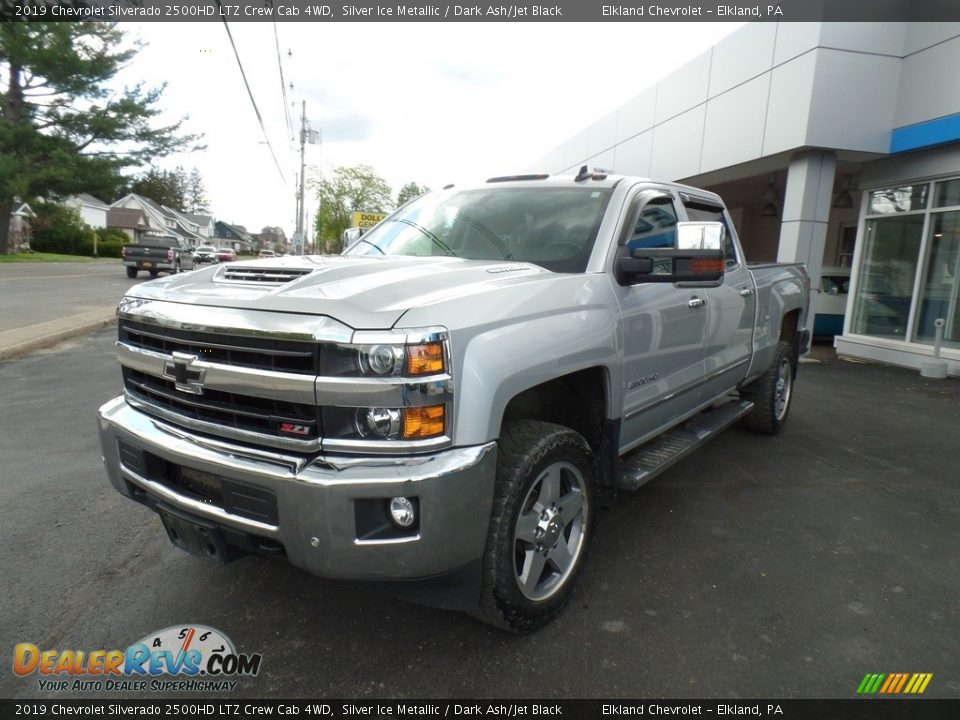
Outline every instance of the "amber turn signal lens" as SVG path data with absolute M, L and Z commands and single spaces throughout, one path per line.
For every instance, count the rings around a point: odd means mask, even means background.
M 723 259 L 692 259 L 690 262 L 690 271 L 697 273 L 723 273 L 725 264 Z
M 402 412 L 403 420 L 402 438 L 408 440 L 429 438 L 444 435 L 445 417 L 445 405 L 440 405 L 433 406 L 404 408 Z
M 413 345 L 407 346 L 407 374 L 413 376 L 440 373 L 444 371 L 443 345 L 439 343 L 428 343 L 430 344 Z

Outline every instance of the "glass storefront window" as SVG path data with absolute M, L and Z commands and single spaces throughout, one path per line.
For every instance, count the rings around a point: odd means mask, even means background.
M 938 182 L 935 187 L 935 198 L 934 207 L 943 207 L 960 206 L 960 179 L 955 179 L 943 182 Z
M 860 334 L 906 340 L 909 311 L 913 297 L 914 283 L 921 245 L 924 215 L 895 216 L 872 219 L 866 222 L 865 242 L 857 286 L 851 331 Z
M 921 185 L 905 186 L 878 190 L 871 192 L 869 198 L 868 214 L 891 214 L 926 209 L 929 190 L 929 184 Z
M 960 302 L 958 292 L 960 288 L 960 211 L 936 213 L 932 216 L 930 246 L 925 267 L 917 315 L 916 338 L 917 342 L 932 343 L 935 337 L 935 319 L 945 319 L 944 346 L 960 346 Z

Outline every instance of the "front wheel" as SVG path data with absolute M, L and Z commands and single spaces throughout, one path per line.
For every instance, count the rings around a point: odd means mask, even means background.
M 754 403 L 754 409 L 744 417 L 744 425 L 751 431 L 772 435 L 779 433 L 785 425 L 792 400 L 795 369 L 793 347 L 789 342 L 779 341 L 773 364 L 761 377 L 742 389 L 741 395 Z
M 480 619 L 515 633 L 531 632 L 543 626 L 559 613 L 570 598 L 585 561 L 596 523 L 596 493 L 597 473 L 593 453 L 583 438 L 568 428 L 550 423 L 524 420 L 505 425 L 500 441 L 495 495 L 483 569 Z

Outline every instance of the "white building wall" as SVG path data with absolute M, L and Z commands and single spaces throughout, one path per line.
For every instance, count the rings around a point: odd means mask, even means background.
M 888 154 L 892 128 L 958 112 L 960 75 L 951 70 L 960 66 L 960 23 L 750 23 L 532 163 L 530 171 L 570 172 L 613 149 L 614 170 L 619 173 L 649 175 L 672 180 L 686 179 L 782 152 L 811 147 Z M 645 158 L 646 138 L 637 140 L 650 131 L 652 144 L 649 162 Z

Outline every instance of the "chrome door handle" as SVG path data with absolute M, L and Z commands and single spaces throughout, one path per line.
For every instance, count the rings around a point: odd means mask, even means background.
M 705 299 L 697 297 L 692 297 L 688 302 L 688 307 L 692 308 L 696 308 L 705 305 L 707 301 Z
M 753 288 L 748 287 L 746 288 L 741 288 L 738 293 L 742 296 L 747 297 L 754 294 L 754 292 Z

